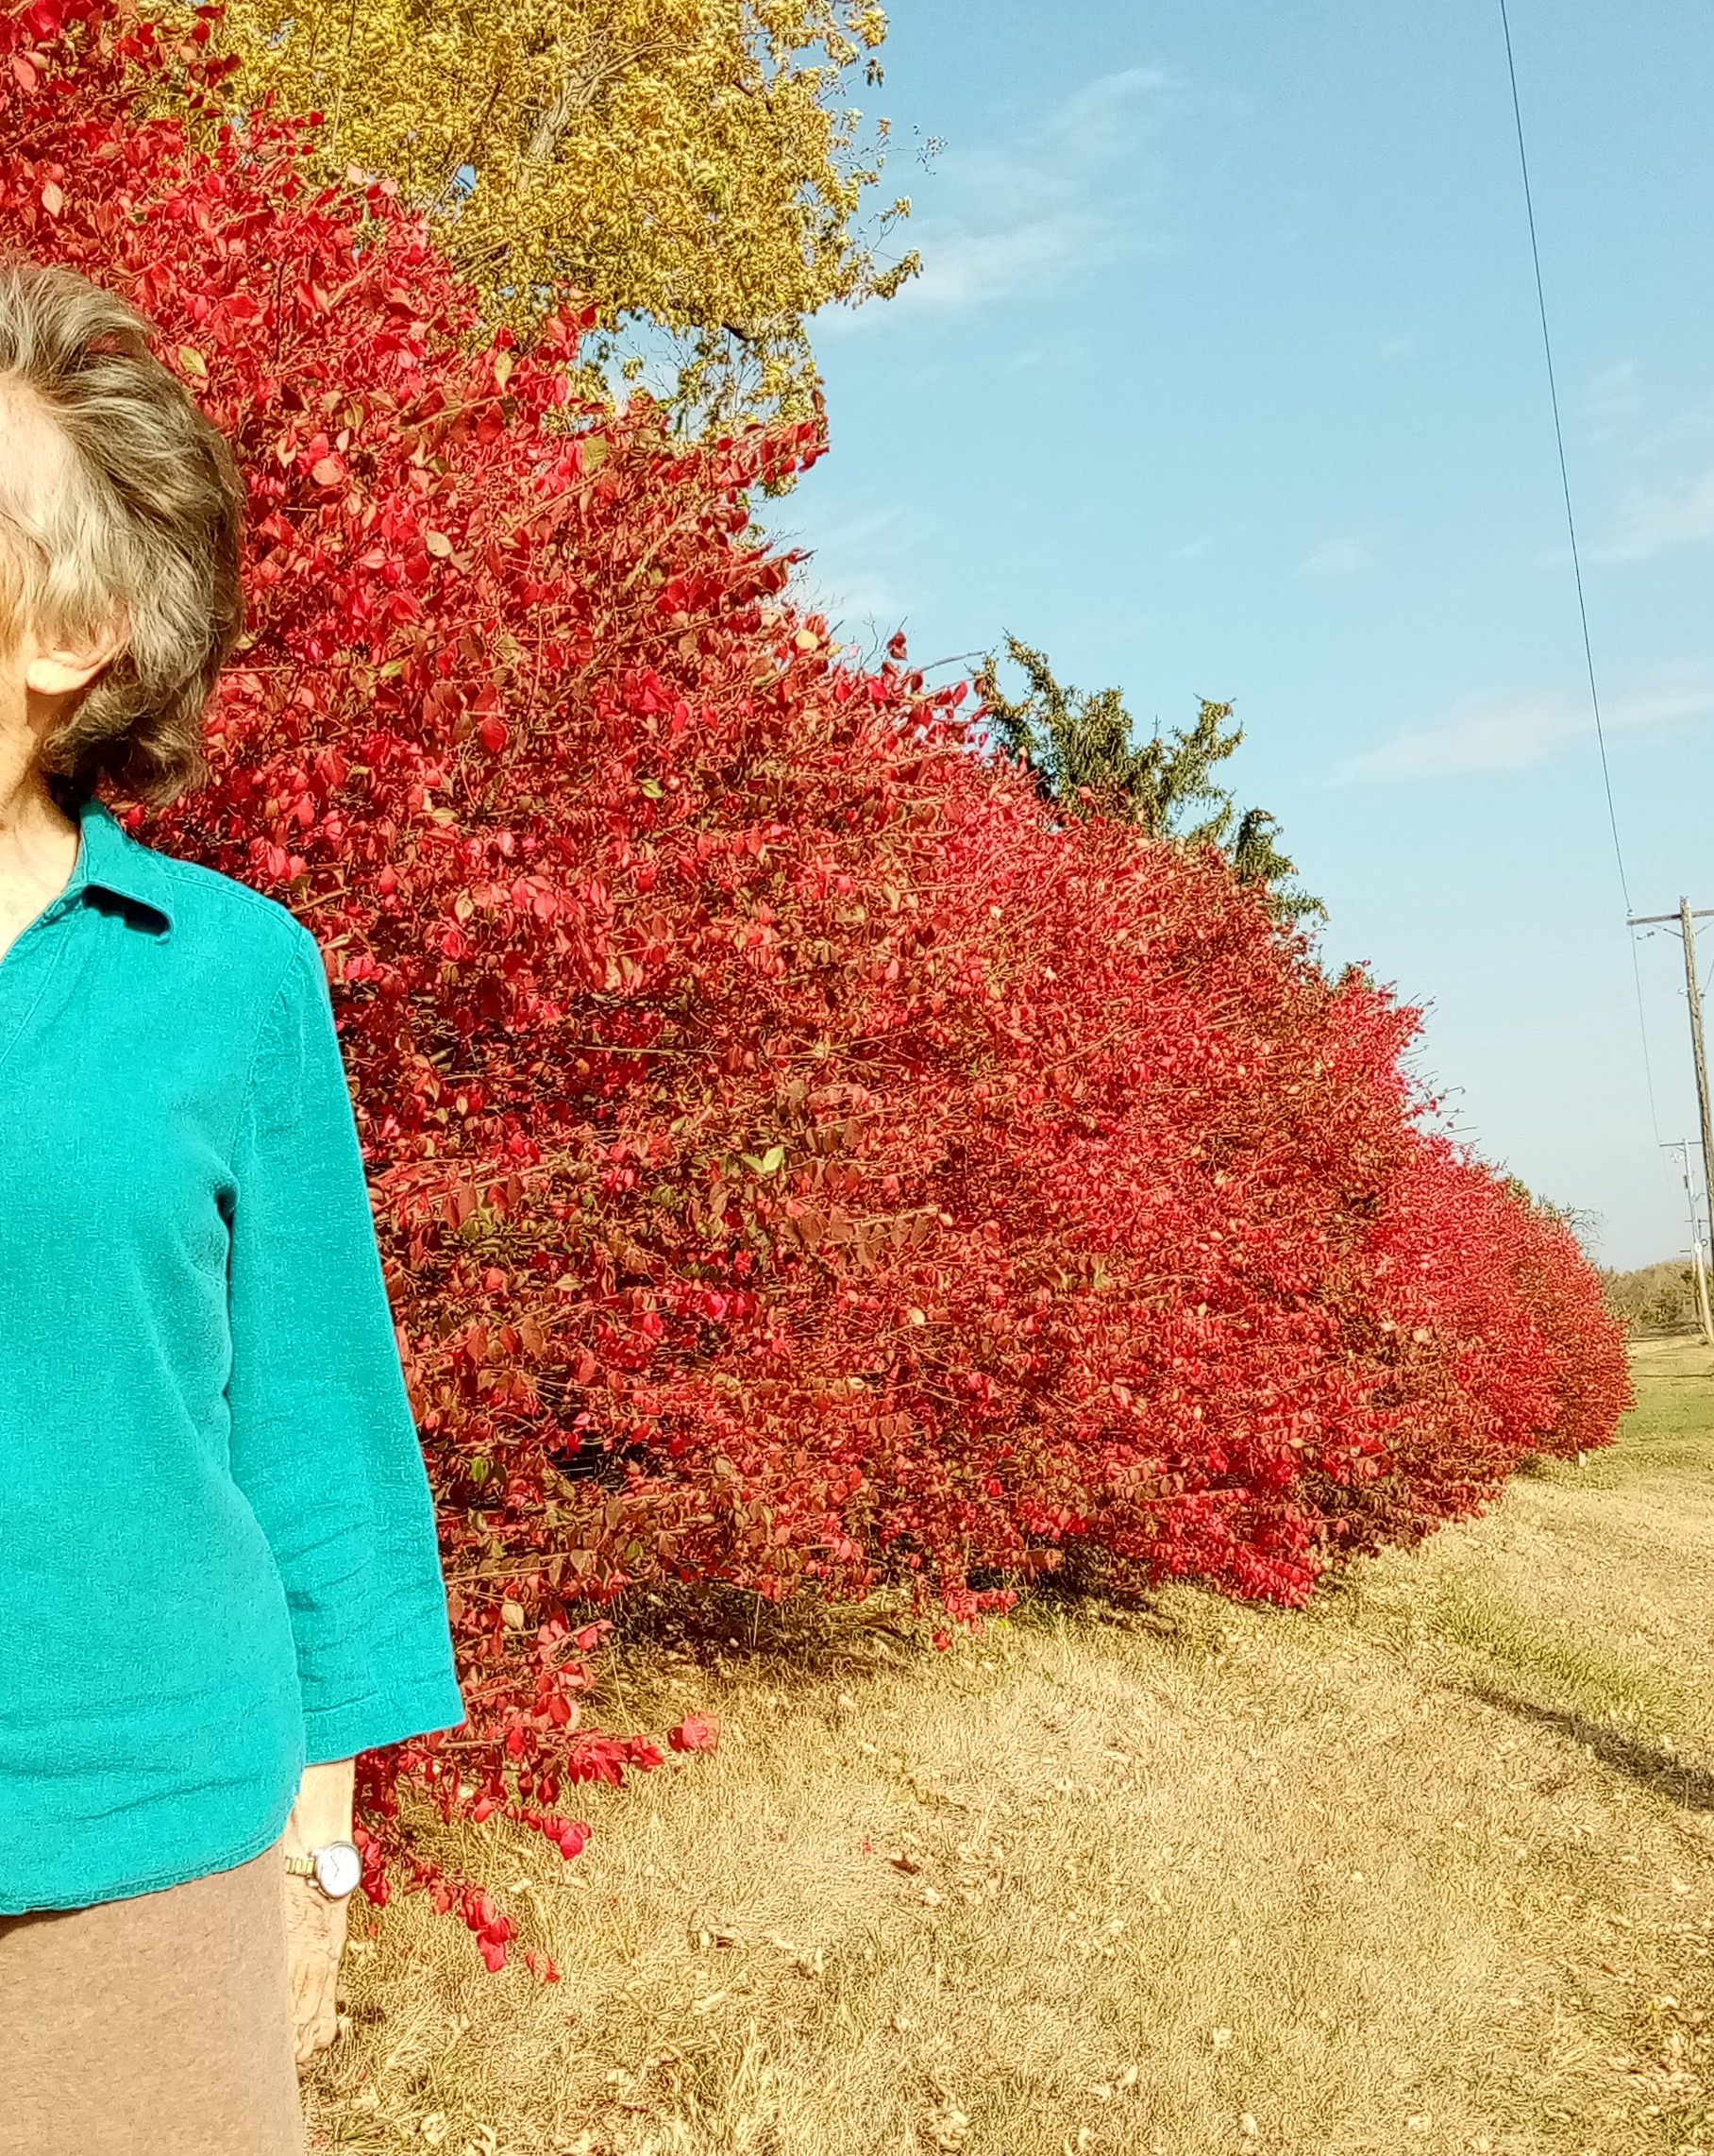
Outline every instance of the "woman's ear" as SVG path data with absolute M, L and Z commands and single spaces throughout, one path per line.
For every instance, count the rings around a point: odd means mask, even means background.
M 125 635 L 118 625 L 109 624 L 82 632 L 60 632 L 50 640 L 33 639 L 24 672 L 26 692 L 56 701 L 83 692 L 125 648 Z

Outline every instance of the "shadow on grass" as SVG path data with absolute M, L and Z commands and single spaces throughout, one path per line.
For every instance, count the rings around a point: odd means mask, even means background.
M 1604 1763 L 1686 1811 L 1714 1812 L 1714 1772 L 1681 1759 L 1659 1744 L 1631 1737 L 1611 1726 L 1571 1712 L 1546 1708 L 1492 1686 L 1475 1686 L 1472 1695 L 1513 1717 L 1554 1731 L 1584 1746 Z

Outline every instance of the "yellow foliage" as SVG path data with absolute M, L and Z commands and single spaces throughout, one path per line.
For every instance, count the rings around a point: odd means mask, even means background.
M 767 410 L 802 411 L 815 393 L 804 323 L 821 306 L 891 295 L 917 267 L 914 255 L 883 269 L 872 244 L 909 204 L 895 203 L 865 236 L 857 222 L 880 159 L 860 149 L 861 116 L 843 98 L 854 72 L 877 82 L 885 14 L 861 0 L 229 0 L 226 33 L 243 62 L 231 95 L 242 109 L 272 92 L 284 109 L 322 111 L 326 167 L 390 173 L 435 219 L 442 240 L 497 316 L 526 326 L 556 288 L 593 299 L 609 329 L 653 323 L 671 334 L 685 408 L 706 421 Z

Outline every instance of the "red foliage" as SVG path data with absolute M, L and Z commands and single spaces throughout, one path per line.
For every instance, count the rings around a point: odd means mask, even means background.
M 572 396 L 577 322 L 561 318 L 529 352 L 472 338 L 469 301 L 386 183 L 317 193 L 304 180 L 298 124 L 269 121 L 199 147 L 139 102 L 170 79 L 193 99 L 207 63 L 94 0 L 0 10 L 0 240 L 123 288 L 160 325 L 162 347 L 236 445 L 250 485 L 250 633 L 210 725 L 213 777 L 156 835 L 290 902 L 322 937 L 356 1086 L 407 1366 L 436 1487 L 469 1725 L 365 1764 L 367 1886 L 385 1898 L 402 1777 L 475 1820 L 503 1812 L 575 1855 L 587 1831 L 556 1810 L 566 1788 L 662 1756 L 580 1725 L 588 1605 L 648 1576 L 854 1593 L 888 1577 L 970 1619 L 1079 1543 L 1134 1579 L 1192 1575 L 1235 1592 L 1299 1602 L 1330 1558 L 1471 1510 L 1529 1450 L 1605 1442 L 1623 1396 L 1622 1356 L 1571 1238 L 1419 1124 L 1399 1058 L 1415 1020 L 1357 975 L 1331 984 L 1212 853 L 1196 858 L 1101 821 L 1060 829 L 960 714 L 963 692 L 929 693 L 902 655 L 863 672 L 786 598 L 790 562 L 757 544 L 747 491 L 819 452 L 805 430 L 684 448 L 643 398 L 620 415 Z M 512 1926 L 486 1897 L 406 1859 L 499 1966 Z M 708 1749 L 714 1726 L 692 1718 L 669 1741 Z
M 1385 1372 L 1373 1398 L 1391 1419 L 1385 1469 L 1340 1508 L 1340 1541 L 1348 1552 L 1418 1539 L 1436 1525 L 1476 1510 L 1532 1451 L 1567 1457 L 1608 1442 L 1631 1394 L 1622 1337 L 1605 1310 L 1597 1276 L 1563 1221 L 1439 1137 L 1418 1138 L 1369 1241 L 1363 1276 L 1353 1283 L 1347 1334 L 1370 1365 Z

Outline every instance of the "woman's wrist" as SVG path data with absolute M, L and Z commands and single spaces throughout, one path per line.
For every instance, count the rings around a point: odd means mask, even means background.
M 355 1766 L 354 1759 L 312 1765 L 305 1769 L 298 1794 L 282 1838 L 287 1856 L 305 1856 L 330 1844 L 352 1840 Z

